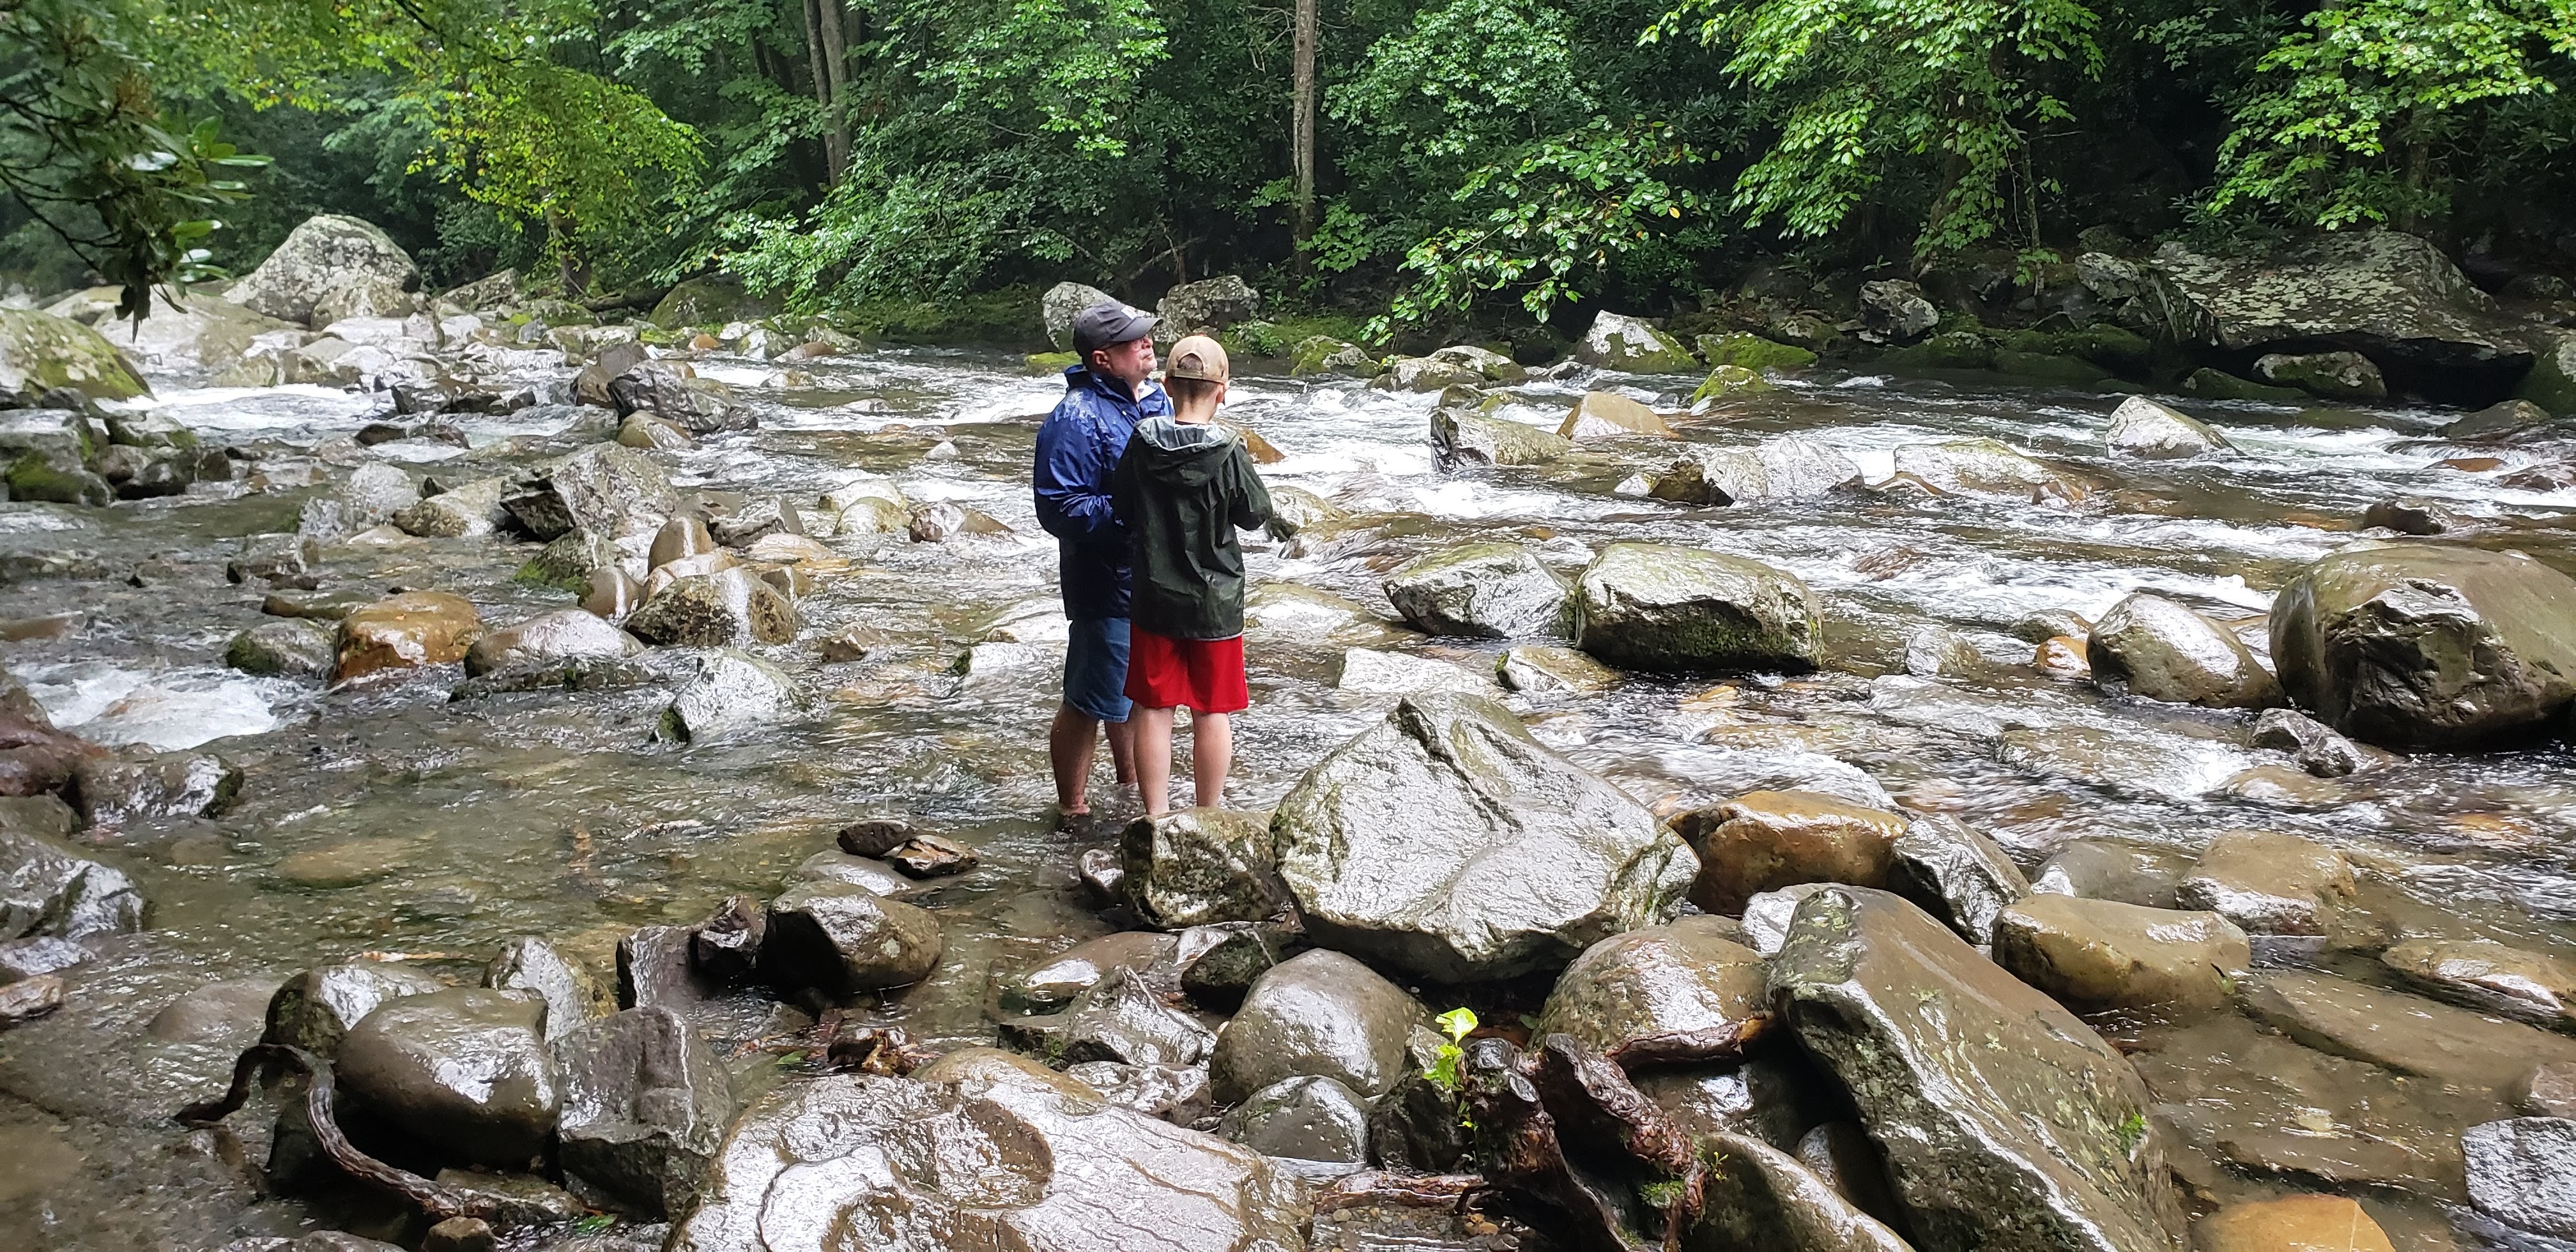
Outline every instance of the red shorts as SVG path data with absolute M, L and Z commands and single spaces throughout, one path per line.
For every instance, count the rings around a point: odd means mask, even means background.
M 1219 640 L 1177 639 L 1132 627 L 1124 694 L 1142 708 L 1187 707 L 1197 714 L 1227 714 L 1249 708 L 1242 636 Z

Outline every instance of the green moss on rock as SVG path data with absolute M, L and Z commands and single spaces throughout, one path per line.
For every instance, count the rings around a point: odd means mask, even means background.
M 1759 372 L 1768 369 L 1800 369 L 1814 364 L 1818 358 L 1816 353 L 1804 348 L 1777 342 L 1748 333 L 1700 336 L 1699 346 L 1711 366 L 1735 366 Z
M 72 388 L 92 400 L 120 400 L 148 394 L 148 387 L 103 335 L 82 324 L 33 310 L 0 309 L 0 396 L 15 395 L 31 398 L 53 388 Z

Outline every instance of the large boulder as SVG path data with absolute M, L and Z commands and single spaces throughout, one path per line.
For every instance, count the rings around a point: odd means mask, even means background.
M 2517 393 L 2551 413 L 2576 415 L 2576 330 L 2535 331 L 2542 340 L 2534 362 Z
M 547 1148 L 560 1104 L 560 1088 L 542 1032 L 545 1004 L 534 996 L 471 988 L 453 988 L 385 1001 L 341 1040 L 335 1061 L 339 1088 L 361 1106 L 451 1161 L 506 1169 L 523 1169 Z
M 1535 1039 L 1563 1032 L 1633 1071 L 1645 1065 L 1738 1060 L 1773 1024 L 1761 957 L 1729 937 L 1736 929 L 1719 917 L 1694 916 L 1613 936 L 1594 945 L 1567 967 L 1555 984 L 1530 1034 Z
M 651 535 L 678 506 L 678 498 L 667 477 L 646 455 L 614 443 L 601 443 L 576 451 L 546 465 L 504 497 L 500 504 L 525 529 L 539 540 L 552 540 L 578 528 L 609 536 Z
M 364 297 L 371 315 L 380 316 L 396 310 L 373 307 L 385 301 L 382 289 L 405 293 L 417 287 L 420 274 L 410 256 L 381 229 L 356 217 L 322 213 L 302 222 L 261 264 L 225 292 L 224 299 L 271 318 L 319 327 L 355 311 L 354 297 Z M 332 313 L 328 318 L 317 317 L 317 312 Z
M 740 278 L 721 273 L 686 280 L 673 287 L 646 316 L 646 320 L 661 328 L 674 329 L 686 326 L 719 326 L 738 321 L 750 321 L 773 316 L 779 310 L 768 300 L 751 294 Z
M 559 1127 L 562 1165 L 567 1172 L 653 1218 L 684 1216 L 695 1207 L 699 1186 L 737 1109 L 727 1072 L 683 1018 L 668 1008 L 632 1008 L 587 1024 L 557 1040 L 552 1051 L 563 1089 Z
M 1940 314 L 1918 284 L 1903 280 L 1876 280 L 1863 283 L 1857 294 L 1862 321 L 1871 329 L 1891 342 L 1908 343 L 1929 333 L 1939 324 Z
M 627 630 L 649 643 L 706 647 L 737 647 L 755 643 L 783 643 L 793 641 L 802 623 L 794 602 L 747 568 L 737 566 L 678 577 L 651 595 L 626 621 Z
M 1061 352 L 1073 352 L 1072 327 L 1075 317 L 1085 309 L 1101 303 L 1116 303 L 1115 298 L 1097 288 L 1077 282 L 1065 281 L 1052 286 L 1041 298 L 1040 319 L 1043 331 L 1055 350 Z
M 1501 466 L 1539 465 L 1561 460 L 1572 451 L 1573 441 L 1552 431 L 1456 406 L 1444 406 L 1435 410 L 1430 421 L 1434 446 L 1444 458 Z
M 1750 669 L 1808 670 L 1819 662 L 1822 644 L 1821 612 L 1813 592 L 1798 578 L 1747 558 L 1676 545 L 1625 541 L 1605 545 L 1578 581 L 1574 621 L 1575 646 L 1612 665 L 1659 671 Z
M 294 324 L 253 311 L 220 297 L 190 291 L 172 298 L 165 293 L 156 293 L 150 316 L 139 325 L 113 316 L 121 289 L 105 286 L 73 294 L 45 311 L 88 325 L 100 331 L 119 352 L 151 372 L 198 375 L 223 370 L 238 363 L 267 334 L 300 341 L 305 332 Z
M 2110 456 L 2157 460 L 2183 459 L 2232 450 L 2232 445 L 2219 431 L 2200 421 L 2147 398 L 2133 395 L 2124 400 L 2112 415 L 2105 437 Z
M 419 591 L 399 594 L 354 610 L 340 621 L 332 682 L 342 682 L 393 669 L 450 664 L 461 660 L 483 632 L 479 613 L 471 602 L 445 592 Z
M 1237 1014 L 1219 1038 L 1210 1066 L 1215 1098 L 1228 1104 L 1289 1077 L 1310 1076 L 1332 1078 L 1367 1099 L 1386 1093 L 1411 1070 L 1407 1045 L 1417 1029 L 1427 1029 L 1427 1014 L 1410 995 L 1363 964 L 1340 953 L 1317 948 L 1272 967 L 1253 982 Z
M 2084 493 L 2083 485 L 2054 468 L 1996 440 L 1984 436 L 1900 445 L 1892 454 L 1892 470 L 1942 493 L 2027 498 L 2046 496 L 2080 498 Z
M 1315 939 L 1420 976 L 1448 982 L 1477 981 L 1560 965 L 1603 937 L 1664 920 L 1698 869 L 1686 847 L 1635 800 L 1538 743 L 1506 709 L 1477 696 L 1438 692 L 1402 698 L 1384 722 L 1324 757 L 1280 803 L 1272 825 L 1280 872 Z
M 1854 462 L 1833 449 L 1798 436 L 1782 436 L 1764 440 L 1750 448 L 1701 449 L 1674 461 L 1668 470 L 1654 480 L 1648 493 L 1655 498 L 1706 507 L 1814 499 L 1859 482 L 1863 474 Z
M 2180 603 L 2140 591 L 2123 599 L 2096 622 L 2087 640 L 2086 657 L 2097 682 L 2125 682 L 2130 693 L 2147 699 L 2222 708 L 2264 708 L 2281 703 L 2281 685 L 2235 634 Z
M 635 367 L 611 380 L 606 387 L 612 406 L 622 419 L 644 412 L 692 436 L 750 429 L 758 424 L 756 413 L 741 403 L 729 385 L 717 379 L 697 376 L 688 366 L 667 362 L 653 362 Z
M 1813 893 L 1800 905 L 1769 975 L 1776 1006 L 1800 1041 L 1848 1090 L 1871 1139 L 1880 1145 L 1917 1246 L 1929 1252 L 1993 1249 L 2179 1252 L 2184 1224 L 2149 1114 L 2150 1094 L 2122 1054 L 2066 1009 L 2009 976 L 1933 918 L 1895 895 L 1839 885 Z
M 2453 546 L 2395 544 L 2337 552 L 2299 571 L 2276 597 L 2270 620 L 2271 654 L 2290 699 L 2347 734 L 2384 747 L 2461 748 L 2525 740 L 2555 733 L 2576 694 L 2576 580 L 2528 557 Z
M 68 845 L 36 831 L 0 823 L 0 942 L 41 935 L 69 939 L 141 930 L 145 901 L 134 883 L 124 873 L 85 856 Z
M 878 896 L 862 888 L 839 882 L 804 882 L 768 903 L 765 937 L 758 961 L 762 974 L 784 990 L 811 988 L 843 1001 L 861 992 L 903 986 L 920 981 L 937 965 L 943 944 L 938 919 L 926 910 Z
M 1696 372 L 1699 363 L 1680 342 L 1642 320 L 1602 310 L 1574 349 L 1575 358 L 1592 367 L 1641 374 L 1675 374 Z
M 1259 318 L 1260 294 L 1238 275 L 1224 275 L 1196 282 L 1170 288 L 1157 304 L 1156 339 L 1169 343 L 1189 334 L 1210 330 L 1220 330 Z
M 1413 560 L 1390 574 L 1383 585 L 1389 599 L 1413 626 L 1432 634 L 1495 638 L 1517 638 L 1554 633 L 1562 626 L 1567 602 L 1567 587 L 1528 548 L 1511 543 L 1477 542 L 1439 551 Z
M 985 1072 L 950 1085 L 883 1077 L 836 1076 L 780 1085 L 750 1110 L 727 1135 L 696 1211 L 672 1231 L 666 1252 L 768 1252 L 786 1245 L 916 1252 L 988 1247 L 1043 1252 L 1292 1252 L 1305 1246 L 1303 1187 L 1249 1149 L 1125 1109 L 1088 1101 L 1030 1075 L 988 1065 Z
M 118 400 L 148 394 L 148 387 L 110 342 L 93 329 L 70 320 L 30 310 L 0 309 L 0 397 L 33 404 L 39 395 L 58 388 L 69 388 L 93 400 Z
M 469 677 L 510 669 L 577 666 L 616 661 L 643 651 L 644 645 L 632 635 L 599 617 L 577 608 L 543 614 L 482 636 L 468 648 L 463 661 Z
M 1169 930 L 1224 922 L 1261 922 L 1292 907 L 1274 867 L 1269 815 L 1214 808 L 1193 808 L 1134 820 L 1122 831 L 1121 852 L 1126 899 L 1146 924 Z
M 2328 399 L 2355 401 L 2376 401 L 2386 399 L 2387 387 L 2379 367 L 2366 356 L 2348 350 L 2316 353 L 2270 353 L 2256 360 L 2255 374 L 2269 383 L 2294 387 Z
M 2166 305 L 2169 327 L 2178 341 L 2242 352 L 2272 344 L 2327 345 L 2364 352 L 2383 362 L 2404 362 L 2432 369 L 2487 368 L 2500 373 L 2521 368 L 2533 354 L 2525 334 L 2435 246 L 2422 238 L 2386 230 L 2328 232 L 2302 244 L 2225 257 L 2199 253 L 2181 243 L 2168 243 L 2152 258 L 2152 277 L 2177 297 Z

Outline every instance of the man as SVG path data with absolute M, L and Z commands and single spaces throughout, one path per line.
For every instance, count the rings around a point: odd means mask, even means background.
M 1155 318 L 1113 300 L 1086 308 L 1074 318 L 1072 333 L 1079 363 L 1065 371 L 1067 393 L 1038 429 L 1033 480 L 1039 523 L 1059 541 L 1060 591 L 1070 625 L 1062 701 L 1050 729 L 1049 748 L 1060 813 L 1068 819 L 1088 815 L 1087 787 L 1100 730 L 1106 725 L 1117 782 L 1134 783 L 1129 701 L 1124 693 L 1129 646 L 1129 539 L 1111 504 L 1111 476 L 1139 421 L 1172 413 L 1169 398 L 1150 377 L 1158 364 L 1151 338 Z

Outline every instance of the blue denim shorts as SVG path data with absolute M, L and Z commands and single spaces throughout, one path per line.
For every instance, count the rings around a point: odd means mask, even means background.
M 1075 711 L 1105 722 L 1125 722 L 1130 715 L 1131 703 L 1124 693 L 1129 654 L 1130 622 L 1124 617 L 1070 620 L 1062 702 Z

